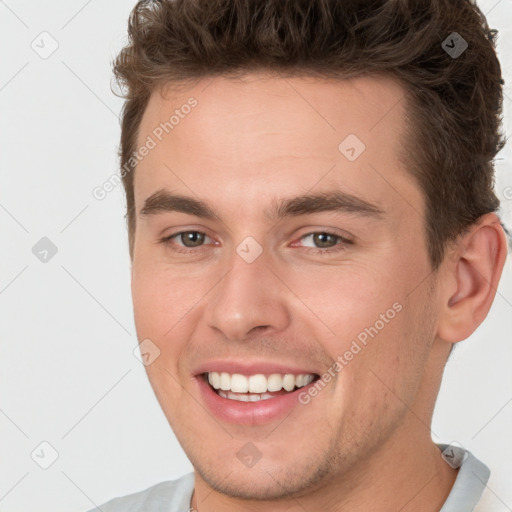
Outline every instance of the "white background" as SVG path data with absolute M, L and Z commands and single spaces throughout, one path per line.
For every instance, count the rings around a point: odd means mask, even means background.
M 157 482 L 178 477 L 192 469 L 166 421 L 148 383 L 144 369 L 132 352 L 137 343 L 132 315 L 130 289 L 130 268 L 121 185 L 101 201 L 94 198 L 91 191 L 116 172 L 121 100 L 110 93 L 111 61 L 125 41 L 127 17 L 135 2 L 118 0 L 30 2 L 0 0 L 0 176 L 0 220 L 1 224 L 0 297 L 1 354 L 0 361 L 0 512 L 82 511 L 116 496 L 143 489 Z M 490 316 L 471 338 L 461 344 L 448 364 L 432 428 L 435 441 L 460 443 L 486 462 L 499 478 L 488 485 L 496 499 L 496 511 L 512 509 L 512 267 L 510 254 Z M 505 131 L 511 135 L 512 91 L 511 83 L 512 7 L 509 0 L 479 1 L 492 27 L 500 31 L 499 52 L 506 82 Z M 503 206 L 503 220 L 512 229 L 512 188 L 511 155 L 510 146 L 498 156 L 496 189 Z M 45 264 L 35 257 L 31 248 L 44 236 L 56 245 L 58 253 Z M 38 446 L 45 440 L 58 452 L 58 460 L 45 470 L 30 457 L 35 448 L 41 462 L 51 456 L 51 449 Z M 34 39 L 40 51 L 50 51 L 53 39 L 60 46 L 45 60 L 30 47 Z

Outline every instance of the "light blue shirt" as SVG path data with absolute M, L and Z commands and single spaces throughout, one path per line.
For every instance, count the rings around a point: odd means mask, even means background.
M 176 480 L 161 482 L 145 490 L 111 500 L 100 507 L 88 512 L 189 512 L 191 498 L 194 487 L 194 473 L 191 472 Z M 449 453 L 462 462 L 455 482 L 447 499 L 439 512 L 478 512 L 477 505 L 480 501 L 486 488 L 490 473 L 489 469 L 469 452 L 457 447 L 449 447 L 453 450 Z M 447 449 L 447 445 L 438 445 L 441 450 Z M 482 508 L 480 512 L 490 512 Z

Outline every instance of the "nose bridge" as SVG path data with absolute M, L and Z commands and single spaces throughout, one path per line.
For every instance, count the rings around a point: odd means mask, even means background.
M 205 318 L 209 326 L 223 332 L 227 339 L 244 340 L 255 327 L 263 327 L 281 330 L 285 328 L 288 321 L 288 314 L 284 289 L 267 266 L 270 265 L 270 260 L 260 244 L 249 236 L 235 248 L 229 260 L 229 267 L 212 291 L 205 314 Z

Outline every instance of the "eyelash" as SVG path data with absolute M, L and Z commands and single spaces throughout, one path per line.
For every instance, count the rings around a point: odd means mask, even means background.
M 320 248 L 306 248 L 308 253 L 311 253 L 315 255 L 328 255 L 346 250 L 347 246 L 352 245 L 352 241 L 337 234 L 326 231 L 315 231 L 302 235 L 299 240 L 301 240 L 309 236 L 317 234 L 324 234 L 333 237 L 341 242 L 333 247 L 324 249 Z M 176 246 L 170 243 L 172 239 L 185 233 L 198 233 L 207 237 L 209 236 L 202 231 L 194 230 L 190 230 L 188 231 L 183 231 L 175 233 L 160 239 L 159 242 L 170 247 L 174 251 L 178 253 L 188 254 L 193 252 L 197 252 L 196 248 L 183 248 L 180 246 Z M 205 246 L 200 246 L 199 249 Z

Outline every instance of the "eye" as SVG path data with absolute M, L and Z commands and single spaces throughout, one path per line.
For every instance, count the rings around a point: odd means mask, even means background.
M 314 246 L 309 248 L 306 246 L 309 252 L 316 254 L 322 254 L 336 252 L 347 249 L 345 248 L 353 243 L 351 240 L 336 234 L 324 231 L 319 231 L 306 234 L 301 237 L 300 240 L 305 240 L 310 238 Z
M 193 230 L 189 231 L 183 231 L 164 237 L 160 241 L 160 242 L 174 247 L 171 248 L 177 252 L 192 252 L 194 248 L 201 247 L 206 238 L 211 238 L 203 232 Z M 179 243 L 171 243 L 172 239 L 176 239 Z M 181 246 L 185 249 L 180 249 Z

